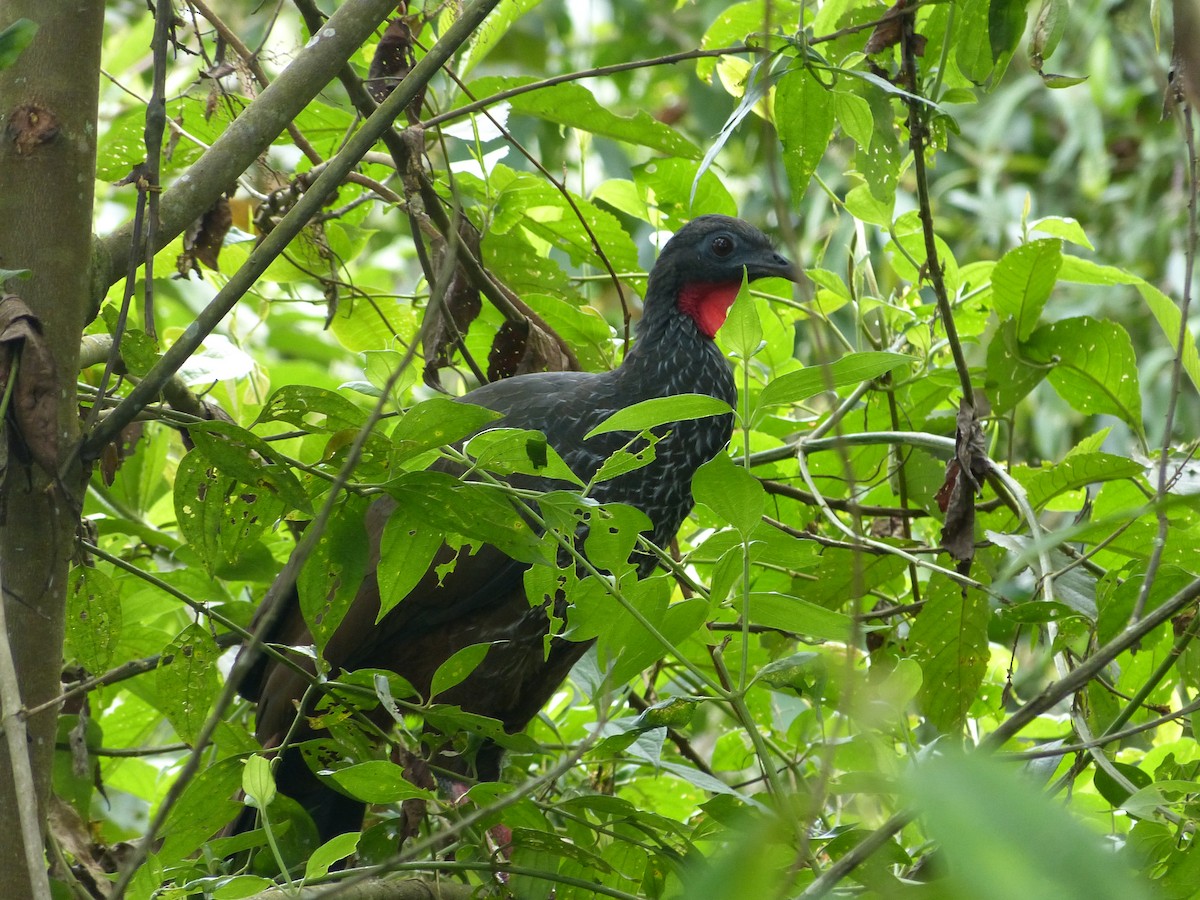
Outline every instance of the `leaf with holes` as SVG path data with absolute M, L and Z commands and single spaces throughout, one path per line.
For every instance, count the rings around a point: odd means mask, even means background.
M 107 574 L 91 566 L 75 566 L 69 574 L 65 637 L 68 656 L 74 658 L 90 672 L 96 674 L 106 671 L 112 665 L 122 634 L 122 611 L 116 585 Z
M 220 652 L 210 632 L 202 625 L 194 624 L 187 627 L 163 650 L 161 662 L 156 671 L 156 685 L 161 709 L 181 739 L 188 744 L 194 743 L 207 717 L 219 689 L 216 663 Z

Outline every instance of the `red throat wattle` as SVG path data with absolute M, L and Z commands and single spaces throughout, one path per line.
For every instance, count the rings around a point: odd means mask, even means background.
M 679 309 L 693 320 L 703 334 L 712 339 L 723 324 L 741 286 L 740 282 L 719 283 L 701 282 L 693 282 L 684 285 L 679 292 L 678 303 Z

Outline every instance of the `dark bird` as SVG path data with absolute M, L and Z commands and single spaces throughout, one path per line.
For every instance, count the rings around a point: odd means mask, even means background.
M 705 215 L 686 225 L 667 243 L 650 273 L 635 344 L 617 369 L 603 373 L 555 372 L 529 374 L 484 385 L 460 398 L 502 414 L 488 426 L 539 430 L 580 479 L 587 483 L 606 459 L 634 436 L 628 432 L 584 437 L 614 412 L 644 400 L 687 393 L 707 394 L 734 405 L 736 393 L 730 366 L 713 341 L 745 276 L 796 278 L 795 269 L 754 226 L 727 216 Z M 546 605 L 531 606 L 525 594 L 524 573 L 529 566 L 488 545 L 458 558 L 455 568 L 440 581 L 435 568 L 455 555 L 447 546 L 414 589 L 376 625 L 380 596 L 376 575 L 381 531 L 396 502 L 388 498 L 374 503 L 366 516 L 371 545 L 368 571 L 349 610 L 323 652 L 334 673 L 372 667 L 396 672 L 427 699 L 433 674 L 454 652 L 473 644 L 492 643 L 483 661 L 463 682 L 431 699 L 499 720 L 510 734 L 522 730 L 547 702 L 591 643 L 554 637 L 545 648 L 550 621 Z M 695 471 L 723 448 L 731 437 L 732 415 L 727 414 L 673 423 L 663 429 L 651 464 L 594 486 L 590 496 L 601 503 L 618 502 L 639 508 L 653 522 L 652 541 L 660 547 L 668 545 L 693 506 L 691 483 Z M 262 656 L 241 685 L 242 695 L 258 703 L 256 736 L 265 748 L 278 746 L 291 728 L 308 683 L 301 674 Z M 312 815 L 322 840 L 361 828 L 364 806 L 320 782 L 296 750 L 288 747 L 276 773 L 279 790 L 301 803 Z M 264 640 L 277 645 L 306 647 L 313 642 L 293 591 Z M 485 781 L 499 778 L 501 750 L 487 742 L 474 754 L 474 776 Z M 545 491 L 564 487 L 562 482 L 528 477 L 519 486 Z M 462 757 L 446 757 L 437 764 L 467 775 Z M 292 736 L 293 743 L 314 738 L 315 732 L 303 723 Z M 642 576 L 654 568 L 652 556 L 636 558 Z M 558 618 L 568 613 L 560 595 L 553 611 Z

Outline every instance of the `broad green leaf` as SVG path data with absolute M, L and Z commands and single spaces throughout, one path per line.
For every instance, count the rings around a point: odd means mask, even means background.
M 865 595 L 885 585 L 906 569 L 904 560 L 891 554 L 876 555 L 856 553 L 839 549 L 827 549 L 820 555 L 818 564 L 810 570 L 815 579 L 805 584 L 804 597 L 808 601 L 828 609 L 843 608 L 853 597 Z
M 1115 266 L 1107 266 L 1067 255 L 1064 259 L 1059 280 L 1090 284 L 1113 285 L 1133 285 L 1140 293 L 1173 349 L 1180 338 L 1181 312 L 1174 301 L 1160 290 L 1143 279 Z M 1197 352 L 1194 338 L 1190 332 L 1185 332 L 1182 356 L 1184 368 L 1196 388 L 1200 389 L 1200 356 Z
M 488 199 L 495 204 L 491 230 L 501 234 L 514 230 L 527 232 L 534 242 L 553 247 L 565 253 L 575 265 L 601 265 L 596 253 L 596 244 L 603 248 L 608 262 L 619 271 L 632 271 L 638 268 L 638 250 L 616 217 L 580 196 L 571 193 L 570 203 L 562 193 L 539 176 L 518 172 L 498 164 L 492 171 L 493 186 L 504 184 L 496 197 Z
M 443 396 L 435 396 L 417 404 L 407 411 L 392 431 L 391 437 L 401 458 L 409 458 L 438 447 L 451 444 L 473 433 L 499 417 L 499 413 L 468 403 L 455 401 Z
M 1126 330 L 1115 322 L 1079 316 L 1039 327 L 1022 347 L 1022 352 L 1035 362 L 1054 366 L 1046 376 L 1058 393 L 1074 408 L 1084 414 L 1109 414 L 1121 418 L 1138 436 L 1143 434 L 1139 381 L 1132 343 Z
M 988 7 L 988 33 L 991 49 L 992 60 L 1002 72 L 1020 40 L 1026 24 L 1026 0 L 990 0 Z
M 751 623 L 813 638 L 830 641 L 847 641 L 851 633 L 852 621 L 849 616 L 817 605 L 799 597 L 773 592 L 755 592 L 750 593 L 749 617 Z M 742 612 L 742 598 L 735 594 L 734 607 Z
M 235 798 L 242 782 L 243 762 L 241 758 L 233 756 L 214 761 L 202 767 L 196 776 L 187 786 L 176 804 L 172 807 L 165 824 L 161 854 L 164 859 L 181 859 L 192 854 L 238 814 L 243 807 Z
M 399 504 L 389 516 L 381 537 L 379 562 L 376 571 L 380 595 L 380 607 L 377 622 L 405 598 L 424 576 L 443 542 L 443 535 L 435 528 L 430 527 L 429 521 L 416 510 Z
M 881 351 L 868 351 L 848 354 L 832 364 L 809 367 L 785 374 L 769 382 L 760 393 L 757 404 L 759 409 L 771 406 L 798 403 L 822 392 L 870 380 L 892 371 L 903 365 L 915 363 L 916 359 L 909 356 Z
M 1016 320 L 1019 340 L 1027 340 L 1037 326 L 1042 311 L 1055 284 L 1062 261 L 1061 241 L 1056 239 L 1043 239 L 1021 245 L 1009 251 L 997 262 L 992 275 L 993 295 L 997 312 Z
M 333 864 L 349 856 L 355 852 L 362 837 L 361 832 L 347 832 L 334 837 L 313 852 L 306 863 L 304 876 L 305 880 L 319 879 L 327 875 Z
M 812 176 L 825 153 L 835 124 L 835 106 L 833 93 L 809 70 L 797 67 L 786 73 L 777 83 L 775 91 L 774 116 L 777 131 L 784 150 L 783 159 L 794 202 L 799 202 L 807 189 Z M 862 98 L 857 98 L 866 110 L 867 122 L 870 118 L 869 106 Z M 861 123 L 863 110 L 859 109 L 856 125 Z
M 435 698 L 459 684 L 472 674 L 483 660 L 492 646 L 492 643 L 477 643 L 462 648 L 454 653 L 440 665 L 432 677 L 431 686 L 431 698 Z
M 69 572 L 65 632 L 67 653 L 92 674 L 102 674 L 112 666 L 122 635 L 122 610 L 116 584 L 107 574 L 91 566 L 75 566 Z
M 754 680 L 777 690 L 789 690 L 801 695 L 811 695 L 827 679 L 827 668 L 825 656 L 819 653 L 809 651 L 797 653 L 781 659 L 773 661 L 760 669 L 756 674 Z M 851 624 L 849 618 L 844 616 L 847 627 Z M 816 607 L 821 613 L 827 613 L 827 610 Z
M 723 401 L 707 395 L 697 394 L 680 394 L 649 399 L 618 410 L 588 432 L 585 439 L 612 432 L 637 432 L 679 421 L 691 420 L 730 413 L 732 408 Z
M 1091 250 L 1095 250 L 1079 222 L 1075 218 L 1058 216 L 1048 216 L 1034 221 L 1029 224 L 1030 231 L 1042 232 Z
M 498 475 L 520 474 L 561 480 L 582 487 L 583 483 L 570 469 L 555 450 L 548 443 L 545 435 L 536 431 L 504 428 L 486 430 L 470 439 L 464 447 L 465 452 L 475 458 L 477 466 Z
M 943 732 L 958 733 L 985 675 L 988 658 L 987 626 L 990 614 L 986 595 L 981 591 L 964 589 L 936 573 L 930 580 L 925 591 L 925 605 L 917 617 L 909 635 L 908 648 L 922 668 L 923 680 L 919 696 L 921 709 L 932 724 Z
M 743 467 L 735 464 L 726 453 L 721 453 L 697 470 L 692 483 L 692 492 L 696 502 L 703 504 L 729 523 L 745 538 L 759 524 L 766 502 L 766 494 L 758 480 Z
M 155 677 L 158 699 L 164 714 L 183 742 L 190 744 L 194 742 L 206 719 L 219 689 L 216 663 L 220 652 L 209 630 L 200 624 L 185 627 L 164 650 Z
M 236 569 L 237 565 L 259 546 L 258 541 L 283 513 L 284 505 L 277 495 L 260 484 L 252 488 L 210 466 L 203 453 L 197 448 L 186 455 L 180 463 L 176 475 L 173 501 L 179 527 L 188 544 L 192 546 L 210 574 Z
M 1144 468 L 1140 463 L 1123 457 L 1101 452 L 1089 452 L 1068 455 L 1060 461 L 1043 465 L 1040 469 L 1028 470 L 1014 467 L 1013 475 L 1024 484 L 1030 502 L 1034 509 L 1041 509 L 1050 499 L 1064 492 L 1081 488 L 1094 483 L 1119 479 L 1140 477 L 1144 472 Z
M 633 168 L 634 183 L 645 193 L 646 199 L 666 220 L 660 224 L 676 230 L 699 213 L 715 213 L 736 216 L 738 212 L 735 200 L 714 171 L 707 169 L 697 178 L 698 165 L 690 159 L 665 158 L 652 161 Z
M 331 772 L 327 777 L 350 796 L 367 803 L 388 804 L 410 799 L 434 800 L 436 796 L 432 792 L 416 786 L 405 778 L 402 767 L 386 760 L 370 760 Z
M 1059 801 L 1038 791 L 1018 767 L 976 755 L 942 752 L 923 761 L 913 769 L 908 781 L 919 813 L 946 856 L 948 879 L 943 888 L 945 896 L 970 897 L 979 900 L 1010 900 L 1015 897 L 1052 897 L 1058 900 L 1147 900 L 1154 895 L 1146 884 L 1133 875 L 1124 855 L 1113 853 L 1107 840 L 1083 825 Z
M 387 484 L 386 489 L 401 507 L 406 505 L 413 510 L 413 514 L 440 531 L 492 544 L 512 558 L 526 562 L 545 561 L 541 537 L 532 532 L 528 523 L 519 513 L 500 488 L 478 483 L 464 482 L 444 472 L 423 471 L 406 474 Z

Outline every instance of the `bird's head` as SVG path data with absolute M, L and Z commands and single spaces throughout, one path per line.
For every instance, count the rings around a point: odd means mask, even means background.
M 749 280 L 767 277 L 780 277 L 795 281 L 798 277 L 796 267 L 774 249 L 766 235 L 742 220 L 722 215 L 705 215 L 695 219 L 682 228 L 667 242 L 651 272 L 646 295 L 645 318 L 652 321 L 675 310 L 690 318 L 702 334 L 711 339 L 723 323 L 741 285 L 744 271 Z

